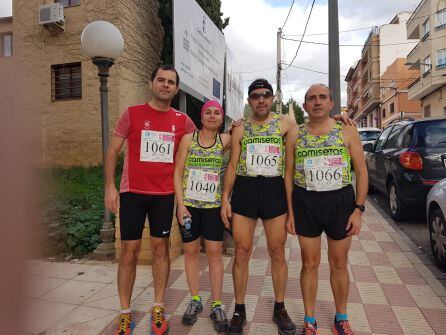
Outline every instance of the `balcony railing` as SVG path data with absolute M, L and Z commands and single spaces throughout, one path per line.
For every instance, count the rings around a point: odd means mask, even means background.
M 408 53 L 407 58 L 408 59 L 417 51 L 420 46 L 420 43 L 419 43 Z

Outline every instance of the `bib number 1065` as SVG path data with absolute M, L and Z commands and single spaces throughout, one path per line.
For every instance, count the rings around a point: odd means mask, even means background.
M 252 154 L 250 158 L 251 158 L 250 163 L 251 166 L 257 165 L 262 166 L 267 166 L 271 167 L 277 165 L 277 156 L 273 155 L 266 155 L 258 154 L 260 155 Z

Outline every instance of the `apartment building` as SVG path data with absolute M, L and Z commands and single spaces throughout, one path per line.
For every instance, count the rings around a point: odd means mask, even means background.
M 346 76 L 347 88 L 347 105 L 349 112 L 349 116 L 356 120 L 359 126 L 381 127 L 380 97 L 381 75 L 386 71 L 387 67 L 393 63 L 396 58 L 405 57 L 417 42 L 408 40 L 406 30 L 406 22 L 412 13 L 409 12 L 403 12 L 396 15 L 389 23 L 379 27 L 375 27 L 371 30 L 362 50 L 361 57 L 349 70 Z
M 397 58 L 386 70 L 381 77 L 381 97 L 380 99 L 381 103 L 380 107 L 381 111 L 381 126 L 386 127 L 390 122 L 404 117 L 417 118 L 421 118 L 421 102 L 418 100 L 408 100 L 408 86 L 413 82 L 414 78 L 419 77 L 419 70 L 415 69 L 410 70 L 406 64 L 406 58 Z
M 158 13 L 158 0 L 138 1 L 100 0 L 91 1 L 85 0 L 14 0 L 13 7 L 12 31 L 13 37 L 12 60 L 0 59 L 0 67 L 12 68 L 5 63 L 12 61 L 14 72 L 14 85 L 8 84 L 17 88 L 12 97 L 12 114 L 32 126 L 35 146 L 34 151 L 36 163 L 47 166 L 56 165 L 68 166 L 79 165 L 93 165 L 102 162 L 100 97 L 97 68 L 81 50 L 80 37 L 83 28 L 89 23 L 96 20 L 104 20 L 113 23 L 121 32 L 125 41 L 125 47 L 122 55 L 111 68 L 109 80 L 109 107 L 110 131 L 126 105 L 147 101 L 150 97 L 149 82 L 151 71 L 158 62 L 162 44 L 163 32 Z M 39 24 L 39 10 L 42 5 L 51 4 L 57 2 L 63 4 L 64 29 L 50 29 Z
M 423 117 L 435 117 L 446 116 L 446 2 L 442 0 L 423 0 L 419 4 L 407 22 L 407 38 L 420 40 L 419 42 L 406 57 L 412 69 L 420 69 L 420 75 L 410 84 L 408 95 L 410 100 L 421 100 L 422 114 Z

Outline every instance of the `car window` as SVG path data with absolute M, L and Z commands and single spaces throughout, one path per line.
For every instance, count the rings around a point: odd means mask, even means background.
M 379 136 L 381 132 L 379 131 L 361 131 L 359 132 L 361 141 L 375 141 Z
M 399 136 L 398 145 L 399 148 L 408 148 L 410 145 L 412 137 L 412 132 L 413 126 L 411 125 L 407 125 L 409 126 L 404 127 L 401 132 L 401 135 Z
M 381 133 L 381 134 L 379 138 L 376 143 L 375 147 L 375 151 L 383 150 L 382 149 L 393 127 L 392 126 L 387 128 Z
M 422 122 L 417 125 L 419 134 L 418 145 L 421 147 L 446 147 L 446 120 L 437 120 L 439 121 L 426 122 Z
M 387 149 L 392 149 L 397 148 L 397 141 L 401 132 L 401 125 L 395 125 L 385 144 L 384 148 Z

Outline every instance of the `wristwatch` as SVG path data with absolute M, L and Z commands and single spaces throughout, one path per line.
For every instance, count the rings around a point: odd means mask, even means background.
M 365 206 L 363 205 L 355 204 L 355 210 L 356 208 L 358 209 L 362 212 L 366 211 L 365 210 Z

